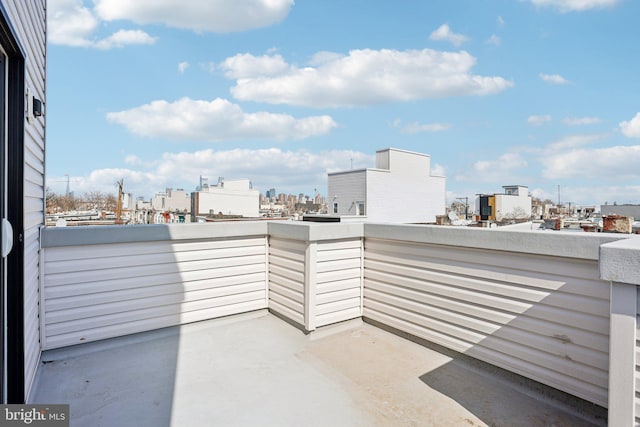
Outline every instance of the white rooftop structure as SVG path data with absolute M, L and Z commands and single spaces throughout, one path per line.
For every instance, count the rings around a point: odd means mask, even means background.
M 248 218 L 255 218 L 259 216 L 259 200 L 260 194 L 258 190 L 253 188 L 249 179 L 227 180 L 223 178 L 219 178 L 217 185 L 204 185 L 197 191 L 191 193 L 191 207 L 192 221 L 196 221 L 195 216 L 203 216 L 216 215 L 220 213 L 223 215 L 236 215 Z
M 446 202 L 445 177 L 431 175 L 431 157 L 425 154 L 390 148 L 376 151 L 376 168 L 359 169 L 328 174 L 328 192 L 329 214 L 340 215 L 342 221 L 358 221 L 392 223 L 416 223 L 435 222 L 436 215 L 444 214 Z

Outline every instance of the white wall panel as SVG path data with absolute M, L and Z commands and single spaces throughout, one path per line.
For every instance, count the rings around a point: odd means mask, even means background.
M 160 241 L 49 247 L 44 249 L 44 349 L 53 348 L 223 316 L 267 307 L 267 254 L 266 237 L 240 237 L 233 239 Z
M 318 242 L 316 249 L 316 257 L 317 261 L 315 283 L 315 326 L 317 327 L 359 317 L 362 315 L 361 307 L 362 289 L 362 239 L 356 239 Z
M 302 326 L 305 324 L 305 252 L 306 246 L 305 242 L 272 237 L 269 241 L 269 305 L 270 309 Z
M 593 261 L 450 246 L 366 238 L 364 256 L 364 316 L 520 374 L 603 406 L 607 406 L 609 302 L 608 283 L 599 279 L 597 262 Z
M 24 238 L 24 363 L 25 398 L 27 398 L 34 378 L 40 355 L 38 307 L 39 307 L 39 228 L 44 222 L 44 177 L 45 117 L 40 117 L 31 122 L 25 121 L 24 144 L 24 228 L 23 232 Z M 25 55 L 25 90 L 45 103 L 45 0 L 40 0 L 2 2 Z

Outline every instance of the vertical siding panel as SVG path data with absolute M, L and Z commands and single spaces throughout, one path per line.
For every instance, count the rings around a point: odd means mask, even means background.
M 636 363 L 634 376 L 635 378 L 635 422 L 636 426 L 640 426 L 640 287 L 636 287 L 636 356 Z
M 38 308 L 39 300 L 39 228 L 44 222 L 44 177 L 45 117 L 39 117 L 31 123 L 25 120 L 24 147 L 24 247 L 25 271 L 24 294 L 24 365 L 25 399 L 27 399 L 34 379 L 40 353 Z M 25 54 L 25 88 L 45 103 L 45 18 L 46 12 L 44 0 L 4 2 L 5 9 L 16 33 L 19 42 Z

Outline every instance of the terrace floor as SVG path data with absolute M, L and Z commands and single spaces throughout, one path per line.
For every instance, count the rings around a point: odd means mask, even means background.
M 606 425 L 606 410 L 578 400 L 463 356 L 421 345 L 359 320 L 323 328 L 307 335 L 265 310 L 45 352 L 30 403 L 70 403 L 71 426 L 376 426 L 572 426 Z

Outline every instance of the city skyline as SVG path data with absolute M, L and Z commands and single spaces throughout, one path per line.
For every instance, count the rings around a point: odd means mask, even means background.
M 163 0 L 147 4 L 108 0 L 50 0 L 48 4 L 47 149 L 47 187 L 64 194 L 68 174 L 72 192 L 113 191 L 117 180 L 124 178 L 126 191 L 147 198 L 169 186 L 194 191 L 199 175 L 251 180 L 261 194 L 273 187 L 285 193 L 327 194 L 327 173 L 375 166 L 375 150 L 391 147 L 432 155 L 432 173 L 446 175 L 448 203 L 460 197 L 500 191 L 503 185 L 526 184 L 535 197 L 557 199 L 557 185 L 562 187 L 562 201 L 583 204 L 640 203 L 640 107 L 634 94 L 640 93 L 635 41 L 640 34 L 634 19 L 640 12 L 639 2 L 616 0 L 554 0 L 422 2 L 348 2 L 296 3 L 290 0 L 228 2 L 211 2 Z

